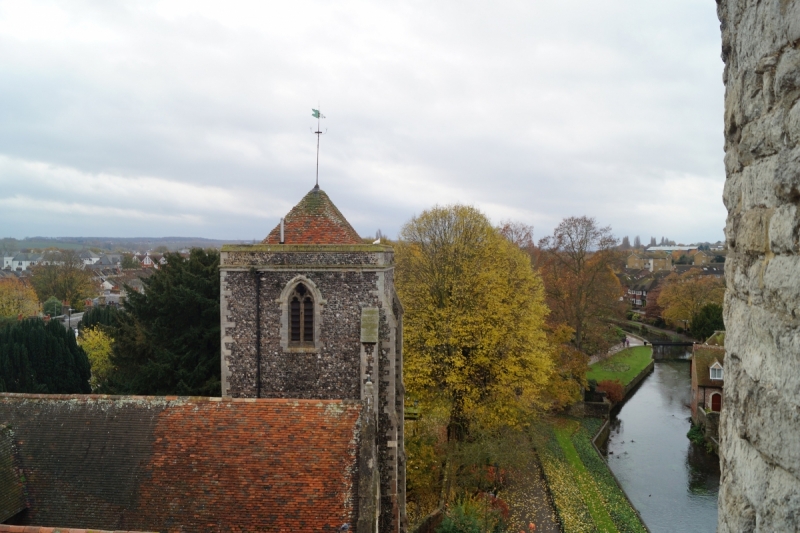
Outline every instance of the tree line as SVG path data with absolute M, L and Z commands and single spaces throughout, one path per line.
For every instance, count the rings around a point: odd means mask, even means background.
M 80 279 L 75 264 L 45 265 L 32 275 L 36 280 L 29 285 L 15 277 L 1 281 L 0 309 L 9 309 L 0 336 L 0 390 L 10 392 L 86 393 L 161 395 L 170 394 L 216 396 L 220 395 L 219 340 L 219 253 L 215 250 L 194 249 L 186 261 L 178 254 L 167 254 L 167 264 L 143 281 L 146 293 L 140 294 L 129 288 L 124 312 L 112 307 L 94 307 L 83 315 L 77 341 L 74 332 L 56 321 L 37 318 L 18 320 L 19 308 L 12 305 L 19 300 L 30 300 L 37 291 L 39 296 L 62 290 L 61 294 L 81 294 L 74 290 Z M 3 299 L 1 295 L 22 293 L 23 297 Z M 35 305 L 27 304 L 25 317 L 34 312 Z
M 589 217 L 567 217 L 547 236 L 534 243 L 532 226 L 508 221 L 496 227 L 475 207 L 456 205 L 429 209 L 404 224 L 394 245 L 396 256 L 395 284 L 404 308 L 404 373 L 408 405 L 416 405 L 425 419 L 407 439 L 409 504 L 420 511 L 462 494 L 471 494 L 490 477 L 497 483 L 498 472 L 488 475 L 487 465 L 502 464 L 515 448 L 514 441 L 540 415 L 567 407 L 582 397 L 589 355 L 603 352 L 619 340 L 618 331 L 607 319 L 624 316 L 623 289 L 613 270 L 621 255 L 612 230 Z M 129 290 L 124 311 L 95 308 L 85 314 L 77 343 L 55 322 L 25 321 L 14 327 L 58 329 L 74 368 L 62 390 L 47 374 L 47 368 L 63 368 L 70 360 L 42 368 L 42 355 L 19 339 L 10 343 L 18 348 L 3 348 L 2 378 L 17 390 L 34 382 L 52 392 L 75 392 L 74 378 L 80 381 L 81 390 L 117 394 L 220 395 L 219 252 L 194 248 L 187 260 L 176 254 L 166 254 L 167 264 L 143 281 L 144 293 Z M 44 269 L 32 286 L 37 296 L 75 298 L 75 273 Z M 699 317 L 702 309 L 683 296 L 689 281 L 661 294 L 664 301 L 681 302 Z M 28 363 L 20 356 L 24 344 Z

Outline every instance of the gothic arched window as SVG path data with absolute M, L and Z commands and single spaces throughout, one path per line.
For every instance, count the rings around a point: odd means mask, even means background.
M 313 344 L 314 340 L 314 300 L 309 290 L 301 283 L 295 287 L 289 298 L 289 314 L 290 344 L 296 346 Z

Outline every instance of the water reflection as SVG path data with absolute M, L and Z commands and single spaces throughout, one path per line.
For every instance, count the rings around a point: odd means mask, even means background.
M 690 443 L 686 436 L 690 426 L 690 413 L 689 404 L 691 393 L 690 364 L 683 361 L 656 362 L 653 374 L 646 378 L 638 390 L 611 421 L 611 435 L 608 445 L 609 465 L 652 533 L 669 532 L 715 532 L 717 519 L 717 498 L 719 482 L 719 462 L 717 457 Z

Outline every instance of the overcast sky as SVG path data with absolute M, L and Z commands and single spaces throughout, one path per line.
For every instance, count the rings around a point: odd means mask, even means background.
M 229 239 L 261 239 L 314 184 L 316 142 L 311 108 L 320 105 L 324 115 L 320 159 L 320 184 L 361 235 L 395 234 L 410 217 L 435 204 L 464 203 L 476 205 L 494 221 L 515 220 L 534 225 L 537 240 L 568 215 L 591 215 L 619 236 L 668 237 L 682 243 L 723 239 L 723 119 L 719 24 L 712 0 L 630 0 L 424 1 L 250 2 L 224 1 L 116 2 L 108 0 L 57 2 L 0 0 L 0 236 L 192 236 Z

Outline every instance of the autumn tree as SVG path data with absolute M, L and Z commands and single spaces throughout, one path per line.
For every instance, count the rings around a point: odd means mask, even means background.
M 556 409 L 561 409 L 580 399 L 582 392 L 586 385 L 586 380 L 585 376 L 588 369 L 588 357 L 577 349 L 569 342 L 573 339 L 574 330 L 565 324 L 559 324 L 554 327 L 546 327 L 549 341 L 552 348 L 550 352 L 553 363 L 544 395 L 551 408 Z M 498 230 L 505 238 L 529 255 L 534 263 L 539 256 L 537 252 L 533 237 L 533 226 L 514 221 L 508 221 L 501 223 Z
M 21 314 L 25 317 L 28 317 L 36 314 L 39 307 L 37 295 L 33 288 L 24 281 L 18 278 L 5 278 L 0 280 L 0 317 L 16 317 Z
M 725 288 L 723 280 L 712 276 L 703 275 L 701 269 L 692 269 L 681 275 L 674 273 L 665 278 L 657 303 L 664 309 L 662 315 L 669 323 L 678 324 L 691 321 L 706 304 L 722 304 Z
M 558 410 L 566 407 L 581 399 L 582 394 L 587 385 L 586 374 L 588 370 L 589 357 L 581 351 L 577 350 L 571 342 L 574 332 L 570 327 L 563 323 L 550 330 L 549 337 L 553 346 L 552 354 L 554 363 L 546 389 L 546 395 L 552 409 Z
M 529 257 L 492 227 L 486 217 L 473 207 L 457 205 L 430 209 L 413 218 L 402 228 L 396 250 L 396 287 L 405 307 L 404 328 L 405 381 L 411 395 L 445 403 L 449 414 L 447 429 L 448 440 L 457 441 L 464 438 L 473 424 L 485 427 L 514 426 L 542 404 L 542 394 L 551 367 L 550 350 L 543 325 L 547 312 L 541 278 L 531 269 Z
M 78 343 L 85 352 L 91 365 L 91 372 L 90 385 L 93 392 L 100 390 L 106 383 L 112 372 L 113 368 L 110 358 L 112 352 L 113 338 L 100 325 L 81 329 L 78 339 Z
M 499 227 L 498 230 L 502 236 L 526 253 L 531 254 L 535 248 L 534 235 L 534 227 L 517 221 L 503 221 Z
M 653 320 L 655 327 L 660 327 L 664 325 L 663 313 L 664 309 L 657 303 L 661 292 L 661 284 L 659 284 L 649 290 L 646 297 L 645 314 L 649 320 Z
M 551 311 L 550 322 L 554 324 L 566 324 L 574 330 L 573 344 L 578 350 L 592 352 L 604 350 L 609 343 L 606 337 L 608 326 L 601 319 L 621 314 L 620 296 L 624 293 L 618 279 L 611 268 L 617 257 L 615 250 L 617 242 L 611 233 L 611 227 L 599 227 L 593 217 L 567 217 L 555 229 L 553 235 L 539 241 L 540 259 L 539 264 L 544 280 L 548 303 Z
M 91 274 L 84 269 L 84 264 L 78 253 L 73 250 L 65 250 L 57 252 L 49 252 L 44 255 L 42 263 L 32 268 L 31 283 L 40 301 L 44 302 L 49 298 L 53 296 L 66 303 L 76 310 L 83 310 L 83 300 L 93 295 L 94 290 L 91 280 Z

